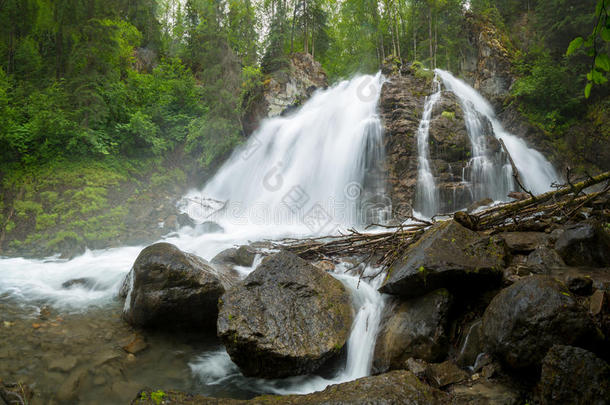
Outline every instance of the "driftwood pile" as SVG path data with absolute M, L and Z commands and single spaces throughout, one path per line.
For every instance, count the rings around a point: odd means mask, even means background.
M 603 211 L 607 217 L 608 193 L 610 189 L 610 172 L 606 172 L 573 184 L 568 178 L 568 184 L 556 186 L 556 190 L 536 196 L 528 192 L 530 197 L 517 201 L 497 205 L 474 214 L 459 211 L 452 215 L 455 221 L 472 230 L 493 233 L 504 231 L 542 231 L 554 224 L 562 224 L 574 219 L 580 213 L 601 201 L 605 201 Z M 351 228 L 347 234 L 314 238 L 296 239 L 285 239 L 274 243 L 275 248 L 288 250 L 307 260 L 335 260 L 339 258 L 354 257 L 360 258 L 359 264 L 368 264 L 380 267 L 382 272 L 400 258 L 408 246 L 416 242 L 427 229 L 438 221 L 434 218 L 429 221 L 411 217 L 407 224 L 394 226 L 374 225 L 388 230 L 379 232 L 361 232 Z M 585 190 L 595 185 L 598 191 L 584 193 Z M 446 220 L 451 215 L 437 216 Z

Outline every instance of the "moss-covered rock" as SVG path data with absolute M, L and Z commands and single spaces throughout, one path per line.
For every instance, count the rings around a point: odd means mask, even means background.
M 218 273 L 202 259 L 194 255 L 182 252 L 174 245 L 167 243 L 157 243 L 146 248 L 139 254 L 125 284 L 129 285 L 123 314 L 123 318 L 131 325 L 156 329 L 175 328 L 214 330 L 218 312 L 217 305 L 219 297 L 236 281 L 236 276 Z
M 237 287 L 226 292 L 221 298 L 218 322 L 218 333 L 232 359 L 246 376 L 277 377 L 305 374 L 315 371 L 326 361 L 339 354 L 347 341 L 353 318 L 349 294 L 338 280 L 289 252 L 281 252 L 267 258 Z
M 417 297 L 439 288 L 462 289 L 474 289 L 495 286 L 500 283 L 506 254 L 503 242 L 493 237 L 483 236 L 464 227 L 454 221 L 450 220 L 439 223 L 430 228 L 417 242 L 408 248 L 403 257 L 390 267 L 388 277 L 380 289 L 381 292 L 408 297 Z

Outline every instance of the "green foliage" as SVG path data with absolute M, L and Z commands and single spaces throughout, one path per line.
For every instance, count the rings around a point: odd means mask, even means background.
M 586 54 L 593 60 L 592 65 L 587 75 L 587 81 L 584 92 L 586 98 L 590 97 L 591 91 L 594 85 L 602 85 L 608 82 L 608 75 L 610 71 L 610 59 L 608 55 L 608 42 L 610 42 L 610 20 L 609 16 L 610 10 L 610 1 L 606 0 L 598 0 L 595 11 L 595 24 L 592 32 L 586 39 L 582 36 L 578 36 L 571 41 L 566 52 L 566 56 L 570 56 L 574 54 L 582 48 Z
M 512 95 L 522 100 L 523 112 L 541 124 L 542 128 L 550 132 L 558 130 L 573 117 L 582 112 L 580 105 L 581 98 L 579 88 L 580 79 L 574 80 L 573 75 L 567 67 L 555 62 L 547 52 L 535 53 L 528 55 L 522 55 L 517 65 L 522 75 L 514 84 L 511 91 Z

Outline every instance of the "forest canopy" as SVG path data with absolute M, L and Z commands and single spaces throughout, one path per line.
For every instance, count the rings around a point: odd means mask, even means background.
M 306 52 L 322 63 L 332 81 L 360 72 L 375 72 L 388 56 L 460 72 L 468 42 L 464 30 L 465 15 L 474 15 L 504 31 L 518 79 L 512 89 L 514 98 L 531 119 L 549 132 L 559 131 L 584 112 L 583 95 L 591 60 L 584 46 L 566 57 L 566 48 L 576 36 L 588 37 L 595 24 L 595 1 L 565 0 L 160 0 L 4 0 L 0 2 L 0 151 L 2 161 L 28 165 L 57 159 L 106 156 L 161 156 L 179 147 L 196 157 L 203 167 L 214 163 L 244 138 L 241 120 L 248 90 L 260 85 L 266 74 L 285 68 L 292 52 Z M 608 86 L 599 78 L 601 86 L 592 93 L 605 94 Z M 598 51 L 607 53 L 607 41 Z

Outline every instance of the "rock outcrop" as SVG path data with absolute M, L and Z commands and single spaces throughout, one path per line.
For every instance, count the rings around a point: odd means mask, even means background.
M 390 267 L 389 274 L 380 291 L 405 297 L 416 297 L 438 288 L 453 288 L 475 289 L 482 286 L 487 287 L 498 285 L 501 280 L 505 257 L 505 247 L 501 240 L 487 236 L 483 237 L 453 221 L 445 221 L 435 225 L 404 253 L 404 257 Z
M 229 274 L 218 273 L 202 259 L 197 256 L 183 252 L 170 243 L 157 243 L 142 250 L 135 262 L 122 290 L 126 297 L 123 318 L 133 326 L 161 329 L 168 328 L 208 329 L 215 326 L 218 312 L 217 303 L 221 295 L 237 281 L 236 277 Z
M 341 282 L 291 253 L 281 252 L 265 259 L 239 286 L 226 292 L 221 298 L 218 322 L 218 334 L 232 359 L 246 376 L 253 376 L 277 378 L 314 372 L 328 360 L 339 354 L 347 341 L 353 318 L 350 297 Z
M 508 38 L 499 31 L 490 21 L 486 21 L 472 14 L 467 14 L 465 20 L 465 30 L 470 47 L 465 48 L 466 55 L 461 66 L 461 71 L 476 90 L 497 106 L 502 104 L 503 98 L 509 94 L 509 90 L 514 80 L 511 70 L 510 42 Z
M 385 145 L 389 196 L 392 201 L 394 216 L 399 218 L 410 214 L 411 208 L 423 209 L 416 206 L 416 190 L 418 174 L 418 145 L 417 137 L 426 99 L 434 90 L 433 73 L 425 70 L 416 64 L 408 66 L 397 66 L 392 62 L 384 66 L 384 73 L 389 75 L 389 81 L 385 83 L 381 91 L 380 110 L 384 123 Z M 442 91 L 439 100 L 435 103 L 430 116 L 429 137 L 430 164 L 438 192 L 438 212 L 450 212 L 470 206 L 478 199 L 488 198 L 483 191 L 473 190 L 472 185 L 462 179 L 477 176 L 472 169 L 472 144 L 469 136 L 463 108 L 456 96 L 451 91 Z M 494 137 L 491 122 L 480 115 L 481 129 L 484 141 L 479 146 L 486 150 L 486 156 L 503 163 L 506 157 L 498 140 Z
M 518 369 L 539 366 L 547 351 L 555 344 L 591 345 L 597 337 L 598 332 L 586 311 L 569 291 L 566 286 L 552 277 L 544 276 L 532 276 L 523 279 L 503 290 L 491 301 L 483 316 L 482 332 L 487 350 L 513 369 Z
M 394 216 L 403 217 L 411 214 L 417 180 L 418 157 L 417 140 L 417 131 L 421 118 L 426 97 L 432 93 L 432 77 L 420 69 L 412 66 L 405 66 L 399 67 L 389 64 L 384 66 L 383 72 L 389 79 L 382 87 L 379 105 L 380 114 L 384 123 L 384 137 L 386 156 L 388 187 L 388 192 L 392 202 Z
M 391 369 L 402 369 L 406 360 L 412 357 L 430 362 L 439 361 L 446 357 L 448 349 L 448 341 L 446 330 L 451 300 L 451 294 L 446 289 L 439 289 L 421 297 L 403 302 L 397 300 L 386 307 L 386 315 L 382 321 L 376 343 L 373 364 L 373 372 L 378 373 L 385 372 Z
M 296 53 L 291 57 L 288 69 L 271 73 L 264 82 L 261 90 L 250 103 L 250 107 L 246 110 L 243 122 L 244 131 L 249 134 L 255 131 L 262 119 L 280 115 L 298 106 L 312 95 L 314 91 L 320 88 L 326 88 L 328 84 L 326 75 L 321 66 L 310 54 Z

